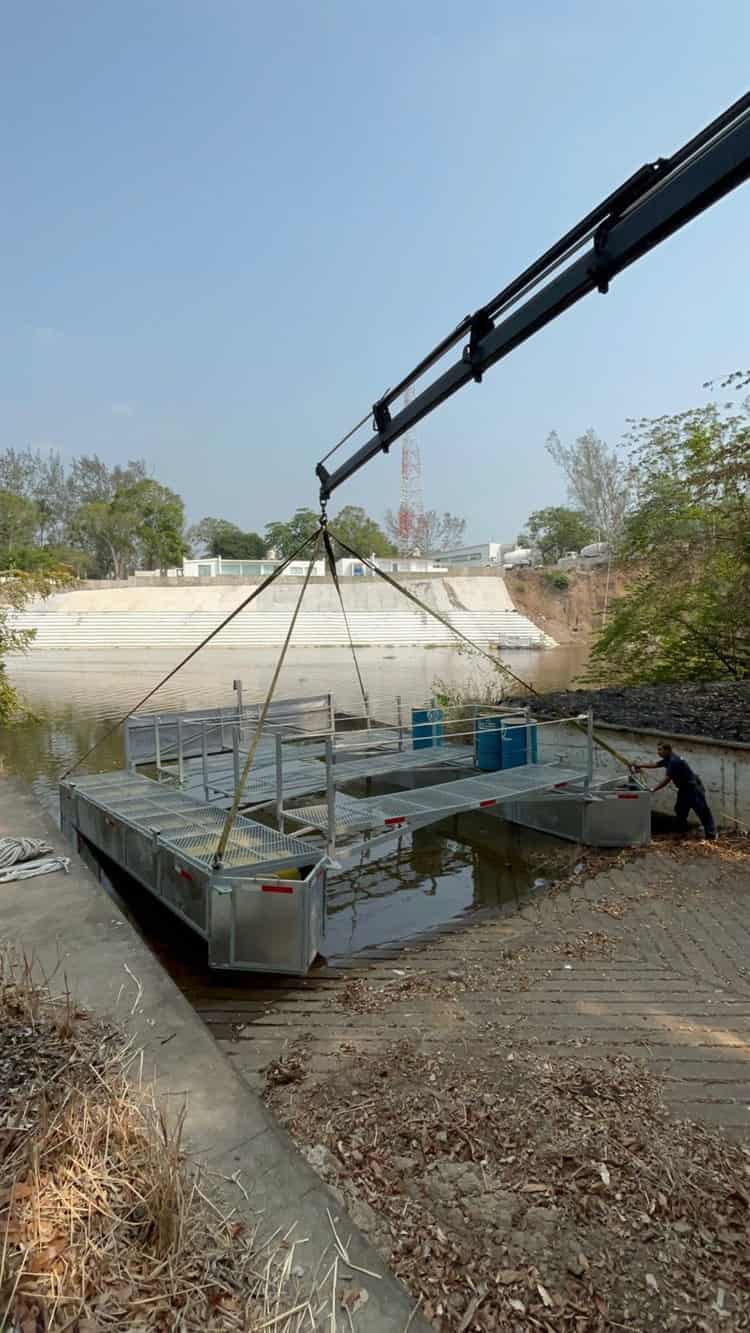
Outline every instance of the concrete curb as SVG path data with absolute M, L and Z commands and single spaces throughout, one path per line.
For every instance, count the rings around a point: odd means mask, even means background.
M 114 1016 L 143 1051 L 143 1077 L 153 1080 L 158 1096 L 172 1105 L 186 1103 L 185 1140 L 195 1162 L 224 1179 L 217 1182 L 223 1199 L 254 1224 L 260 1219 L 262 1234 L 293 1229 L 292 1236 L 300 1241 L 294 1261 L 305 1270 L 301 1288 L 323 1263 L 322 1273 L 333 1259 L 333 1236 L 327 1212 L 341 1220 L 336 1227 L 355 1264 L 382 1275 L 377 1281 L 352 1272 L 353 1284 L 367 1289 L 368 1299 L 353 1318 L 358 1333 L 427 1333 L 430 1326 L 414 1311 L 414 1300 L 386 1270 L 382 1259 L 357 1231 L 292 1142 L 234 1071 L 194 1010 L 80 858 L 67 846 L 60 831 L 20 780 L 0 777 L 0 835 L 42 837 L 72 861 L 70 871 L 0 885 L 0 930 L 4 940 L 19 945 L 47 975 L 64 976 L 77 1002 L 101 1016 Z M 226 1178 L 238 1172 L 250 1199 Z M 340 1263 L 340 1278 L 349 1271 Z

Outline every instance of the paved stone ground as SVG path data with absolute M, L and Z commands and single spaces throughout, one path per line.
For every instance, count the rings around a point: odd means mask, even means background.
M 720 844 L 694 844 L 675 850 L 667 842 L 592 878 L 534 901 L 517 915 L 450 932 L 379 963 L 342 984 L 328 977 L 315 987 L 259 999 L 251 1022 L 246 1009 L 232 1027 L 230 998 L 223 1013 L 205 1014 L 235 1068 L 252 1086 L 261 1087 L 268 1063 L 299 1053 L 310 1073 L 322 1078 L 337 1065 L 342 1053 L 375 1048 L 407 1035 L 425 1048 L 461 1038 L 544 1048 L 561 1058 L 573 1048 L 579 1060 L 619 1051 L 641 1059 L 666 1078 L 666 1098 L 678 1116 L 724 1126 L 733 1137 L 750 1136 L 750 853 Z

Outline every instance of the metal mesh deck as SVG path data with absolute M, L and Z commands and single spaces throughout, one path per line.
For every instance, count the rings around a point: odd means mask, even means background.
M 111 816 L 142 831 L 158 833 L 160 842 L 210 871 L 226 813 L 153 781 L 127 772 L 81 779 L 75 785 L 78 792 L 106 811 Z M 232 869 L 262 865 L 278 867 L 307 865 L 319 855 L 319 848 L 239 815 L 234 823 L 223 860 L 223 868 Z
M 363 779 L 422 768 L 459 768 L 473 765 L 474 753 L 472 746 L 448 745 L 416 751 L 410 749 L 385 751 L 379 748 L 353 758 L 337 749 L 336 761 L 333 766 L 334 785 L 339 786 Z M 326 768 L 322 758 L 289 759 L 285 754 L 282 771 L 284 800 L 322 792 L 326 785 Z M 277 794 L 275 763 L 264 762 L 253 767 L 243 790 L 243 802 L 261 804 L 275 799 Z M 207 774 L 209 789 L 227 799 L 234 794 L 235 778 L 233 764 L 224 756 L 213 756 L 208 759 Z M 185 762 L 184 768 L 186 780 L 194 792 L 204 789 L 202 762 L 193 759 Z M 314 744 L 304 747 L 305 756 L 315 752 L 318 747 Z M 240 755 L 240 764 L 244 763 L 245 755 Z
M 458 812 L 498 805 L 530 793 L 544 792 L 566 783 L 581 784 L 585 775 L 579 770 L 563 768 L 557 764 L 530 764 L 491 773 L 485 773 L 433 786 L 357 800 L 337 793 L 336 802 L 337 833 L 379 828 L 392 822 L 424 826 Z M 328 830 L 328 805 L 319 804 L 288 813 L 290 818 L 299 819 L 324 831 Z
M 383 823 L 382 811 L 373 807 L 370 803 L 353 798 L 338 792 L 335 799 L 335 821 L 337 834 L 343 834 L 355 831 L 362 831 L 376 827 Z M 285 819 L 327 831 L 329 826 L 329 812 L 327 802 L 284 811 Z

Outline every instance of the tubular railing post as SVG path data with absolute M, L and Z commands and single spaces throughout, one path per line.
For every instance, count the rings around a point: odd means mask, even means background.
M 336 837 L 335 788 L 334 779 L 334 750 L 332 738 L 327 738 L 325 752 L 326 772 L 327 813 L 328 831 L 328 855 L 332 860 L 335 855 Z
M 155 762 L 157 773 L 157 780 L 160 774 L 161 760 L 160 738 L 159 725 L 159 717 L 158 714 L 154 716 L 154 736 Z
M 526 759 L 527 764 L 532 763 L 533 761 L 531 738 L 531 707 L 526 705 L 524 711 L 526 722 L 525 737 Z
M 135 771 L 135 764 L 132 755 L 131 750 L 129 730 L 127 720 L 124 724 L 123 742 L 126 767 L 128 771 Z
M 472 730 L 474 757 L 474 766 L 477 767 L 478 753 L 478 736 L 477 721 L 479 713 L 479 705 L 473 704 L 471 707 Z
M 400 753 L 404 750 L 403 730 L 402 697 L 399 694 L 396 698 L 398 731 L 399 739 L 398 748 Z
M 364 702 L 366 721 L 366 730 L 369 732 L 371 726 L 369 693 L 364 693 Z
M 205 719 L 201 721 L 201 741 L 202 771 L 204 795 L 207 802 L 209 798 L 209 782 L 208 759 L 208 744 L 206 723 Z
M 235 679 L 233 682 L 233 690 L 235 691 L 237 702 L 237 710 L 238 718 L 241 722 L 243 713 L 243 683 L 241 679 Z
M 335 712 L 333 694 L 329 692 L 327 696 L 328 703 L 329 723 L 329 730 L 332 737 L 335 733 Z
M 283 775 L 283 756 L 282 752 L 283 740 L 283 734 L 278 731 L 275 737 L 276 757 L 276 814 L 279 831 L 284 832 Z
M 184 782 L 184 764 L 183 741 L 183 721 L 181 717 L 177 717 L 177 725 L 178 767 L 178 783 L 181 788 Z
M 238 723 L 232 728 L 233 777 L 234 775 L 234 791 L 236 792 L 239 785 L 241 769 L 240 768 L 240 728 Z
M 589 707 L 587 711 L 587 744 L 586 767 L 586 776 L 584 784 L 584 793 L 587 798 L 589 796 L 593 779 L 594 739 L 594 717 L 593 708 Z

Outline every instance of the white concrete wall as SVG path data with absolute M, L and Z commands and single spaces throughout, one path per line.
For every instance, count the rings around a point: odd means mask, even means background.
M 656 746 L 659 740 L 668 739 L 675 749 L 702 778 L 717 823 L 729 827 L 739 825 L 750 828 L 750 744 L 732 743 L 693 737 L 676 737 L 666 733 L 621 728 L 595 722 L 595 732 L 629 761 L 653 762 L 657 759 Z M 549 758 L 554 754 L 563 754 L 565 761 L 580 767 L 585 766 L 585 737 L 572 728 L 555 724 L 539 727 L 540 758 Z M 623 767 L 601 747 L 595 749 L 595 771 L 614 776 L 622 775 Z M 664 813 L 673 813 L 677 789 L 671 786 L 653 797 L 653 808 Z M 644 775 L 653 787 L 664 776 L 657 771 L 650 771 Z
M 83 588 L 57 594 L 13 618 L 14 626 L 36 630 L 37 648 L 108 648 L 124 646 L 192 646 L 211 631 L 253 591 L 253 585 L 235 584 L 172 585 Z M 552 642 L 545 633 L 514 608 L 503 579 L 464 577 L 408 580 L 407 588 L 471 639 L 518 647 L 545 646 Z M 344 600 L 354 641 L 359 644 L 436 644 L 456 642 L 450 631 L 383 581 L 351 579 L 344 587 Z M 282 643 L 299 595 L 300 583 L 279 580 L 245 609 L 219 637 L 219 646 L 274 645 Z M 347 635 L 335 588 L 329 580 L 309 585 L 295 631 L 294 643 L 310 646 L 347 644 Z

